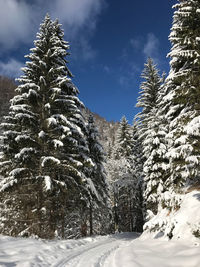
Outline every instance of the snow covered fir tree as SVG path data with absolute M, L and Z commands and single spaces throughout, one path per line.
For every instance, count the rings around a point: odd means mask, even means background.
M 163 189 L 163 182 L 164 172 L 166 171 L 165 156 L 166 152 L 165 137 L 167 133 L 166 129 L 163 125 L 163 120 L 159 114 L 160 110 L 160 102 L 163 95 L 162 92 L 164 90 L 162 84 L 164 80 L 163 77 L 160 77 L 159 72 L 156 66 L 151 58 L 148 58 L 141 76 L 144 80 L 141 84 L 141 89 L 139 98 L 136 106 L 142 108 L 142 110 L 137 116 L 138 121 L 137 126 L 138 124 L 139 140 L 140 138 L 143 154 L 143 197 L 144 201 L 143 202 L 144 210 L 150 210 L 155 213 L 157 212 L 159 200 L 161 194 Z
M 172 44 L 171 52 L 169 53 L 171 67 L 169 76 L 167 77 L 166 86 L 167 93 L 165 98 L 169 108 L 170 109 L 166 115 L 169 122 L 169 133 L 168 137 L 169 149 L 168 157 L 170 162 L 170 175 L 168 183 L 172 190 L 177 192 L 185 186 L 192 185 L 200 182 L 199 177 L 200 164 L 199 160 L 200 152 L 200 145 L 199 120 L 200 116 L 199 101 L 199 86 L 200 64 L 199 58 L 200 30 L 200 13 L 199 11 L 200 5 L 199 1 L 180 1 L 180 3 L 174 6 L 176 10 L 174 14 L 172 29 L 169 38 Z
M 44 238 L 52 238 L 56 236 L 65 237 L 80 237 L 85 220 L 86 212 L 93 199 L 98 199 L 97 191 L 102 189 L 96 189 L 97 183 L 88 176 L 94 167 L 101 168 L 100 160 L 94 163 L 90 157 L 90 153 L 87 141 L 87 127 L 81 111 L 83 105 L 78 98 L 78 90 L 71 81 L 72 75 L 66 64 L 66 58 L 69 54 L 69 44 L 64 41 L 61 26 L 57 20 L 53 22 L 47 14 L 42 25 L 30 54 L 26 56 L 29 60 L 23 69 L 24 75 L 18 79 L 19 85 L 16 90 L 17 95 L 12 99 L 9 114 L 5 119 L 3 141 L 3 155 L 1 159 L 1 180 L 0 184 L 1 214 L 1 233 L 17 236 L 29 236 L 33 235 Z M 105 200 L 108 196 L 106 191 L 100 195 Z M 104 177 L 102 172 L 102 177 L 98 177 L 103 184 Z

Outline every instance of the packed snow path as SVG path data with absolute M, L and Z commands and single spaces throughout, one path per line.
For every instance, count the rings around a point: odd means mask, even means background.
M 0 236 L 0 266 L 3 267 L 51 267 L 134 267 L 200 267 L 200 247 L 198 242 L 182 241 L 172 241 L 145 239 L 138 238 L 138 234 L 132 233 L 125 233 L 123 234 L 119 234 L 100 237 L 86 238 L 78 240 L 54 241 L 44 241 L 31 239 L 13 238 Z
M 129 235 L 125 236 L 124 235 L 120 236 L 111 237 L 108 239 L 106 239 L 86 245 L 84 247 L 76 249 L 68 256 L 66 256 L 61 260 L 57 262 L 52 266 L 55 267 L 64 267 L 62 266 L 71 267 L 87 267 L 85 266 L 91 267 L 95 266 L 96 267 L 104 266 L 108 257 L 114 253 L 118 248 L 123 247 L 130 243 L 130 239 L 131 241 L 136 235 L 135 233 L 134 237 Z

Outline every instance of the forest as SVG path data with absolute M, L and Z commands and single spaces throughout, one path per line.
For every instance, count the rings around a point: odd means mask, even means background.
M 0 195 L 0 234 L 16 237 L 30 237 L 46 239 L 75 239 L 88 236 L 109 234 L 119 232 L 149 232 L 160 233 L 170 239 L 180 234 L 180 225 L 176 215 L 183 207 L 184 201 L 191 192 L 198 192 L 200 187 L 200 3 L 196 0 L 183 0 L 174 6 L 173 22 L 169 39 L 171 43 L 171 50 L 168 55 L 170 59 L 170 72 L 166 74 L 159 70 L 150 56 L 144 64 L 137 106 L 140 110 L 133 120 L 133 125 L 129 124 L 124 115 L 119 123 L 105 122 L 86 108 L 79 98 L 79 90 L 73 82 L 73 75 L 68 67 L 69 53 L 69 43 L 65 40 L 62 25 L 47 14 L 41 24 L 32 48 L 26 57 L 27 61 L 21 76 L 15 82 L 6 77 L 0 76 L 0 89 L 2 93 L 1 114 Z M 182 222 L 193 237 L 200 237 L 200 219 L 194 214 L 193 220 Z

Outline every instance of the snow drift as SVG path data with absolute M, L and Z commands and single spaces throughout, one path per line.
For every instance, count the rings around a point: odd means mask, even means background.
M 197 240 L 200 236 L 200 191 L 196 190 L 188 193 L 182 196 L 181 204 L 180 205 L 180 209 L 176 210 L 169 211 L 169 209 L 160 209 L 157 215 L 152 216 L 150 220 L 144 225 L 144 230 L 143 237 L 148 236 L 155 238 L 163 237 L 167 239 L 172 239 L 176 240 L 181 239 Z

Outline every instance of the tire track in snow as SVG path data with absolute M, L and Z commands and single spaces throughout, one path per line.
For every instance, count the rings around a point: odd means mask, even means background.
M 100 267 L 104 266 L 105 260 L 106 262 L 107 257 L 111 256 L 111 254 L 119 248 L 130 242 L 125 239 L 114 239 L 110 240 L 106 240 L 99 242 L 95 245 L 94 243 L 89 245 L 87 245 L 83 248 L 75 249 L 73 253 L 73 251 L 71 251 L 70 255 L 63 255 L 63 258 L 56 263 L 51 266 L 54 267 L 81 267 L 85 266 L 90 267 Z
M 113 256 L 113 251 L 115 255 L 115 253 L 118 249 L 120 246 L 119 244 L 118 246 L 112 249 L 106 253 L 100 258 L 99 259 L 98 264 L 97 262 L 96 267 L 100 267 L 104 266 L 104 265 L 106 262 L 109 256 L 110 258 L 112 254 Z

